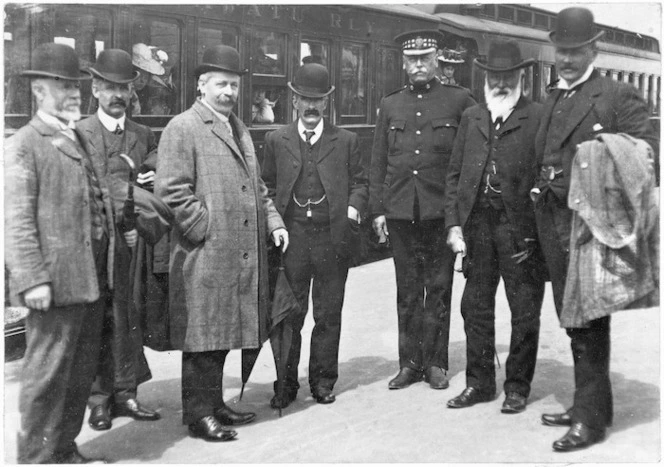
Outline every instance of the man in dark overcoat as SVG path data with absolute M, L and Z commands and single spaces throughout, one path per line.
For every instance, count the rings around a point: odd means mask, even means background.
M 404 69 L 408 75 L 408 85 L 382 98 L 375 132 L 370 167 L 370 190 L 369 213 L 373 220 L 373 228 L 382 243 L 390 235 L 396 272 L 399 339 L 399 374 L 389 382 L 389 389 L 402 389 L 425 378 L 434 389 L 445 389 L 450 385 L 447 378 L 450 313 L 454 255 L 445 243 L 446 237 L 443 200 L 445 188 L 445 177 L 456 131 L 463 111 L 475 103 L 468 90 L 457 86 L 442 84 L 434 77 L 438 66 L 437 51 L 442 35 L 437 31 L 419 30 L 402 34 L 394 38 L 402 47 Z
M 87 400 L 97 363 L 105 299 L 112 284 L 114 229 L 111 201 L 105 182 L 95 170 L 74 129 L 74 122 L 80 119 L 80 80 L 89 78 L 89 74 L 80 72 L 78 58 L 74 50 L 66 45 L 47 43 L 38 46 L 32 53 L 31 69 L 21 73 L 31 79 L 31 87 L 38 111 L 31 121 L 5 142 L 5 256 L 13 305 L 27 306 L 30 310 L 26 320 L 26 345 L 19 402 L 21 429 L 18 435 L 18 463 L 86 463 L 92 461 L 79 453 L 75 440 L 81 429 Z
M 222 388 L 224 362 L 229 349 L 258 348 L 267 339 L 269 290 L 267 272 L 267 242 L 269 234 L 277 246 L 285 250 L 288 243 L 288 234 L 261 178 L 253 144 L 248 130 L 232 110 L 238 99 L 241 75 L 240 56 L 236 49 L 222 45 L 206 49 L 201 63 L 195 70 L 201 95 L 190 109 L 172 119 L 165 129 L 160 141 L 154 192 L 174 210 L 175 227 L 172 233 L 169 280 L 171 340 L 175 348 L 182 350 L 182 386 L 183 420 L 189 427 L 189 435 L 211 441 L 225 441 L 235 437 L 237 433 L 222 426 L 249 423 L 256 414 L 235 412 L 224 403 Z
M 300 332 L 305 320 L 311 289 L 315 325 L 312 333 L 309 367 L 309 384 L 313 397 L 319 403 L 326 404 L 336 401 L 332 390 L 338 378 L 338 358 L 341 324 L 341 314 L 349 265 L 358 249 L 360 213 L 364 211 L 368 198 L 368 171 L 363 163 L 356 134 L 336 127 L 322 117 L 334 88 L 329 83 L 329 73 L 325 66 L 315 63 L 307 63 L 298 69 L 292 82 L 287 83 L 293 92 L 293 107 L 298 111 L 298 120 L 267 135 L 262 175 L 270 194 L 289 231 L 290 247 L 284 258 L 285 271 L 292 289 L 300 304 L 301 312 L 293 322 L 293 338 L 289 354 L 285 398 L 279 401 L 276 394 L 271 402 L 272 408 L 287 407 L 295 398 L 299 388 L 298 375 L 301 341 Z
M 100 174 L 113 179 L 108 180 L 113 198 L 116 202 L 116 212 L 122 212 L 127 192 L 126 188 L 130 174 L 138 177 L 137 182 L 142 186 L 154 183 L 154 170 L 139 175 L 139 170 L 149 159 L 156 159 L 157 146 L 155 136 L 150 128 L 136 123 L 127 118 L 126 111 L 130 102 L 132 82 L 138 77 L 138 72 L 133 71 L 131 56 L 126 51 L 118 49 L 107 49 L 100 53 L 94 65 L 88 69 L 93 74 L 92 93 L 99 103 L 97 112 L 77 125 L 85 146 Z M 137 386 L 150 379 L 151 375 L 143 350 L 142 329 L 132 295 L 133 286 L 132 261 L 138 248 L 132 248 L 123 241 L 118 241 L 115 250 L 115 288 L 106 311 L 98 371 L 88 402 L 90 409 L 89 425 L 96 430 L 106 430 L 111 428 L 111 417 L 128 416 L 137 420 L 152 421 L 161 418 L 158 413 L 143 406 L 137 401 Z M 128 156 L 133 161 L 134 171 L 120 155 Z M 141 193 L 147 198 L 150 193 Z M 138 242 L 146 242 L 140 237 Z
M 466 110 L 462 116 L 447 174 L 445 204 L 445 219 L 448 230 L 448 243 L 455 253 L 464 255 L 464 273 L 467 279 L 461 302 L 461 308 L 467 340 L 466 357 L 466 389 L 446 404 L 452 408 L 462 408 L 494 399 L 496 391 L 494 356 L 495 352 L 495 296 L 499 281 L 503 279 L 510 308 L 512 328 L 509 353 L 506 364 L 505 399 L 501 411 L 505 413 L 517 413 L 525 410 L 537 359 L 541 304 L 544 292 L 543 262 L 538 250 L 535 216 L 529 193 L 536 175 L 536 165 L 534 143 L 539 123 L 541 106 L 522 95 L 522 85 L 525 69 L 534 63 L 533 59 L 523 60 L 516 40 L 495 40 L 490 43 L 486 62 L 476 58 L 474 64 L 486 72 L 484 92 L 486 102 Z
M 569 258 L 572 210 L 568 208 L 568 196 L 572 162 L 580 143 L 591 140 L 600 133 L 623 133 L 645 140 L 657 154 L 658 142 L 650 124 L 647 106 L 639 93 L 633 86 L 604 77 L 592 65 L 598 53 L 597 42 L 604 32 L 595 33 L 593 15 L 589 10 L 579 7 L 563 9 L 558 15 L 556 30 L 550 33 L 550 39 L 555 44 L 556 69 L 561 79 L 544 104 L 541 122 L 536 141 L 536 152 L 540 169 L 538 179 L 531 193 L 535 203 L 540 242 L 547 262 L 557 313 L 561 316 Z M 552 445 L 555 451 L 568 451 L 587 447 L 604 439 L 607 427 L 611 426 L 613 418 L 613 404 L 609 365 L 610 359 L 610 315 L 588 321 L 587 327 L 568 328 L 574 362 L 575 391 L 572 407 L 562 414 L 543 414 L 542 421 L 545 425 L 569 427 L 569 431 Z

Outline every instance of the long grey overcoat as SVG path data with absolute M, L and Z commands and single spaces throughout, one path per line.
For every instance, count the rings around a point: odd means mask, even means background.
M 258 347 L 267 337 L 268 303 L 269 299 L 266 246 L 269 233 L 285 225 L 267 194 L 267 189 L 260 176 L 252 140 L 246 127 L 233 113 L 229 117 L 238 134 L 239 148 L 228 128 L 198 99 L 190 109 L 172 119 L 163 132 L 159 145 L 155 191 L 173 210 L 176 219 L 171 246 L 169 289 L 170 303 L 171 341 L 175 348 L 189 352 Z

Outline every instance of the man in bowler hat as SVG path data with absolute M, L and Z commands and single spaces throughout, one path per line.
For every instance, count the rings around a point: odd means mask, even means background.
M 550 33 L 550 39 L 555 46 L 556 69 L 560 79 L 544 104 L 541 123 L 536 140 L 536 152 L 540 170 L 535 186 L 531 192 L 535 205 L 540 241 L 548 267 L 557 313 L 570 338 L 574 364 L 575 389 L 572 407 L 563 413 L 542 415 L 544 425 L 570 427 L 565 435 L 552 444 L 555 451 L 569 451 L 587 447 L 604 439 L 607 427 L 611 426 L 613 419 L 613 404 L 609 365 L 610 359 L 610 316 L 597 309 L 594 313 L 599 318 L 587 320 L 583 326 L 565 326 L 563 302 L 569 257 L 572 210 L 567 206 L 572 163 L 579 144 L 593 139 L 600 133 L 623 133 L 646 141 L 657 152 L 657 139 L 650 125 L 647 107 L 640 94 L 633 86 L 604 77 L 592 66 L 598 52 L 597 42 L 604 32 L 595 33 L 593 14 L 588 9 L 573 6 L 558 13 L 556 30 Z
M 152 131 L 147 127 L 133 122 L 127 118 L 126 111 L 130 103 L 133 82 L 138 76 L 132 65 L 132 58 L 126 51 L 118 49 L 108 49 L 101 52 L 89 72 L 93 75 L 92 92 L 98 103 L 97 112 L 77 125 L 85 147 L 101 175 L 107 177 L 112 197 L 116 201 L 116 212 L 121 213 L 127 194 L 127 184 L 130 174 L 137 174 L 136 184 L 147 187 L 153 183 L 157 149 L 156 139 Z M 106 430 L 111 428 L 111 417 L 128 416 L 140 421 L 154 421 L 160 418 L 159 414 L 139 404 L 137 397 L 137 385 L 151 378 L 150 371 L 143 352 L 142 329 L 132 297 L 133 282 L 132 259 L 137 249 L 119 239 L 115 249 L 115 286 L 111 300 L 106 309 L 99 366 L 88 403 L 91 410 L 89 424 L 94 430 Z M 121 153 L 133 160 L 135 171 L 122 158 Z M 118 222 L 117 228 L 122 230 L 122 222 Z
M 250 423 L 256 414 L 236 412 L 224 403 L 222 387 L 224 362 L 230 349 L 257 348 L 267 339 L 269 290 L 267 272 L 267 236 L 285 251 L 288 244 L 288 234 L 259 174 L 259 168 L 250 134 L 244 124 L 232 111 L 238 99 L 242 70 L 238 51 L 232 47 L 221 45 L 208 48 L 195 72 L 201 95 L 190 109 L 172 119 L 165 129 L 160 141 L 154 192 L 174 210 L 175 227 L 172 233 L 169 279 L 171 343 L 182 352 L 182 386 L 183 420 L 189 427 L 189 435 L 209 441 L 225 441 L 235 438 L 236 432 L 222 426 Z
M 534 141 L 540 119 L 541 106 L 521 94 L 524 69 L 534 63 L 533 59 L 523 60 L 517 41 L 498 39 L 490 43 L 486 62 L 476 58 L 474 64 L 486 72 L 484 92 L 486 102 L 467 109 L 462 116 L 447 174 L 445 204 L 445 215 L 448 243 L 454 252 L 464 256 L 464 274 L 467 279 L 461 302 L 461 308 L 467 340 L 466 353 L 466 387 L 461 394 L 447 402 L 449 408 L 463 408 L 494 399 L 496 391 L 494 356 L 495 352 L 495 296 L 499 281 L 503 278 L 512 318 L 510 349 L 506 364 L 505 398 L 501 411 L 506 414 L 525 411 L 537 358 L 541 306 L 544 292 L 543 262 L 539 253 L 534 211 L 529 195 L 536 172 Z
M 375 233 L 383 243 L 390 234 L 396 273 L 399 340 L 399 374 L 389 382 L 389 389 L 402 389 L 425 378 L 433 389 L 445 389 L 450 385 L 447 378 L 450 313 L 454 255 L 444 242 L 446 234 L 443 204 L 446 172 L 457 128 L 463 111 L 475 103 L 468 90 L 455 86 L 442 84 L 434 77 L 438 66 L 437 53 L 442 36 L 438 31 L 418 30 L 399 35 L 395 39 L 402 47 L 403 67 L 408 76 L 409 84 L 382 98 L 375 132 L 370 167 L 370 193 L 369 210 Z
M 267 135 L 262 175 L 277 209 L 282 216 L 290 235 L 290 248 L 284 256 L 285 271 L 294 293 L 300 304 L 301 312 L 294 321 L 293 337 L 287 365 L 288 371 L 284 400 L 278 400 L 276 394 L 270 403 L 273 408 L 287 407 L 295 398 L 299 388 L 298 375 L 301 341 L 300 332 L 305 320 L 311 289 L 315 324 L 312 334 L 309 367 L 309 385 L 314 399 L 321 404 L 334 403 L 333 387 L 338 378 L 338 357 L 343 300 L 348 269 L 359 249 L 359 224 L 368 199 L 368 173 L 360 153 L 357 134 L 336 127 L 323 118 L 330 94 L 334 93 L 334 86 L 330 86 L 328 68 L 318 63 L 307 63 L 298 69 L 293 80 L 287 84 L 293 93 L 292 103 L 298 114 L 297 121 Z
M 105 185 L 79 141 L 74 122 L 80 119 L 80 80 L 89 79 L 89 73 L 80 71 L 78 58 L 72 48 L 61 44 L 47 43 L 38 46 L 32 53 L 31 68 L 21 74 L 31 79 L 31 88 L 38 110 L 30 122 L 5 142 L 5 258 L 9 273 L 12 303 L 30 308 L 26 323 L 26 346 L 19 403 L 21 429 L 18 435 L 18 463 L 85 463 L 93 461 L 79 454 L 75 440 L 81 429 L 90 388 L 96 370 L 105 298 L 113 278 L 113 247 L 115 239 L 111 201 Z

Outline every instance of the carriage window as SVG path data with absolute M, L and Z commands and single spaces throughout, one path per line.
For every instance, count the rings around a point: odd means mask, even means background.
M 555 79 L 555 75 L 554 66 L 545 64 L 542 66 L 541 81 L 541 89 L 548 93 L 549 88 L 548 87 L 552 84 L 552 80 Z M 543 94 L 542 98 L 546 97 Z
M 237 32 L 231 29 L 222 29 L 221 27 L 205 26 L 198 27 L 197 58 L 197 64 L 202 62 L 202 58 L 205 51 L 208 47 L 222 44 L 237 48 Z
M 379 98 L 395 90 L 401 86 L 402 82 L 402 62 L 400 49 L 388 49 L 386 48 L 381 50 L 380 55 L 381 64 L 378 76 L 379 84 Z
M 366 51 L 365 47 L 356 45 L 344 45 L 342 50 L 341 65 L 340 97 L 341 101 L 341 117 L 361 117 L 366 116 L 367 101 L 366 84 L 366 75 L 367 71 L 366 56 Z
M 285 76 L 286 46 L 286 39 L 285 35 L 272 32 L 254 31 L 252 35 L 252 52 L 251 57 L 253 74 L 272 75 Z
M 180 27 L 176 22 L 163 19 L 155 19 L 151 16 L 135 16 L 132 26 L 132 59 L 134 67 L 140 74 L 139 78 L 134 82 L 134 91 L 131 108 L 132 115 L 148 116 L 153 115 L 172 115 L 180 112 L 180 103 L 178 98 L 181 72 Z
M 319 63 L 325 66 L 329 69 L 329 48 L 328 44 L 313 41 L 303 40 L 300 45 L 300 66 L 306 63 Z
M 522 83 L 522 93 L 523 95 L 532 99 L 533 97 L 533 67 L 526 67 L 524 70 L 524 75 Z
M 4 40 L 4 96 L 5 114 L 13 114 L 28 115 L 30 111 L 30 101 L 29 80 L 18 75 L 22 71 L 28 69 L 30 61 L 30 31 L 29 17 L 26 9 L 18 8 L 14 10 L 7 6 L 5 19 Z

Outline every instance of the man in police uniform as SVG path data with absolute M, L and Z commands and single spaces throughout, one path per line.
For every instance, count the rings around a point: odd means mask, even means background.
M 572 164 L 578 145 L 603 133 L 623 133 L 646 141 L 657 152 L 658 140 L 650 125 L 647 107 L 639 93 L 633 86 L 604 77 L 592 65 L 598 54 L 597 41 L 604 33 L 594 31 L 593 14 L 585 8 L 573 7 L 562 10 L 558 15 L 556 30 L 550 33 L 550 39 L 555 46 L 556 69 L 561 79 L 544 103 L 541 122 L 535 143 L 536 155 L 541 168 L 539 177 L 531 193 L 534 202 L 540 241 L 547 264 L 557 313 L 570 338 L 574 364 L 575 391 L 572 407 L 563 413 L 542 415 L 544 425 L 569 427 L 568 433 L 553 443 L 553 450 L 565 452 L 587 447 L 604 439 L 607 427 L 611 426 L 613 417 L 613 402 L 610 378 L 610 316 L 605 316 L 602 310 L 596 310 L 595 316 L 601 317 L 586 322 L 584 327 L 566 325 L 563 303 L 570 251 L 570 239 L 572 224 L 572 210 L 568 208 L 568 197 Z
M 438 66 L 437 51 L 442 34 L 437 31 L 419 30 L 398 35 L 395 39 L 403 48 L 403 67 L 409 78 L 409 84 L 384 97 L 381 103 L 373 146 L 370 173 L 370 197 L 369 208 L 374 230 L 382 243 L 391 235 L 398 291 L 397 302 L 399 333 L 399 356 L 400 372 L 389 384 L 389 389 L 402 389 L 425 378 L 434 389 L 445 389 L 450 385 L 447 377 L 450 310 L 454 255 L 446 245 L 443 198 L 445 189 L 445 176 L 458 123 L 464 110 L 475 104 L 467 89 L 441 83 L 434 77 Z

